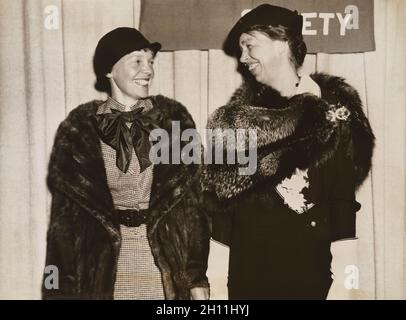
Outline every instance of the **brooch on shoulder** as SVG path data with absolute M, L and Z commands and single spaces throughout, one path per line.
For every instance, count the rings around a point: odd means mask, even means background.
M 351 113 L 346 106 L 344 106 L 339 103 L 336 105 L 331 104 L 329 109 L 327 112 L 326 116 L 327 120 L 331 121 L 332 122 L 343 121 L 347 121 Z

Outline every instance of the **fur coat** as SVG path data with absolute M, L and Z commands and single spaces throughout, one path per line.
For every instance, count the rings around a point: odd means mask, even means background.
M 362 109 L 362 104 L 357 92 L 341 78 L 324 74 L 314 74 L 310 76 L 321 88 L 321 98 L 311 94 L 299 94 L 289 98 L 285 98 L 271 88 L 261 86 L 254 82 L 247 81 L 235 92 L 228 104 L 216 110 L 208 122 L 208 128 L 237 129 L 257 129 L 257 169 L 253 175 L 240 175 L 238 169 L 242 165 L 206 165 L 201 168 L 201 184 L 205 193 L 205 204 L 213 214 L 231 212 L 241 205 L 240 200 L 251 190 L 260 185 L 273 186 L 299 169 L 313 168 L 321 170 L 338 158 L 345 158 L 354 177 L 354 188 L 358 188 L 366 178 L 371 167 L 371 162 L 374 145 L 374 137 L 369 123 Z M 334 240 L 353 234 L 354 230 L 342 230 L 335 233 Z M 248 137 L 241 146 L 234 145 L 234 152 L 245 151 L 248 147 Z M 265 196 L 260 190 L 257 195 L 252 196 L 254 202 Z M 348 223 L 355 226 L 355 214 L 353 216 Z M 220 241 L 227 242 L 227 237 L 220 236 Z M 225 138 L 213 135 L 213 140 Z M 224 148 L 224 153 L 231 150 Z
M 52 197 L 51 217 L 47 237 L 47 248 L 46 265 L 56 265 L 59 271 L 59 289 L 49 290 L 43 286 L 43 298 L 104 299 L 112 299 L 121 243 L 121 238 L 119 225 L 115 218 L 115 212 L 112 197 L 107 184 L 107 178 L 103 161 L 100 142 L 93 123 L 93 118 L 101 101 L 93 101 L 74 109 L 61 124 L 57 132 L 49 164 L 48 184 Z M 198 197 L 193 187 L 196 168 L 192 165 L 174 164 L 170 165 L 161 164 L 155 165 L 150 200 L 150 211 L 147 221 L 147 234 L 155 261 L 161 271 L 166 299 L 189 299 L 189 290 L 194 287 L 208 287 L 206 274 L 209 240 L 209 227 L 207 218 L 196 204 Z M 194 123 L 190 115 L 182 105 L 168 98 L 159 95 L 152 97 L 153 104 L 162 114 L 162 121 L 159 126 L 171 135 L 171 121 L 180 121 L 181 130 L 194 127 Z

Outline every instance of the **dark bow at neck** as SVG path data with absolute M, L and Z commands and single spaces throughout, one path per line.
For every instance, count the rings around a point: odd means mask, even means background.
M 124 109 L 113 107 L 118 103 L 112 99 L 106 103 L 110 106 L 111 113 L 95 114 L 96 125 L 97 131 L 101 140 L 111 147 L 116 150 L 116 165 L 125 174 L 128 170 L 132 156 L 132 148 L 134 148 L 136 154 L 140 165 L 141 173 L 152 164 L 149 158 L 149 152 L 151 147 L 151 143 L 149 139 L 149 135 L 152 130 L 158 128 L 162 117 L 161 113 L 155 108 L 153 108 L 151 101 L 143 99 L 140 105 L 145 107 L 138 107 L 131 111 L 127 112 L 122 112 L 115 109 Z

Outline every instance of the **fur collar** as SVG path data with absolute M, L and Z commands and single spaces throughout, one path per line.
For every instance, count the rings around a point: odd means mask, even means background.
M 234 93 L 228 104 L 216 110 L 208 122 L 208 128 L 237 129 L 256 129 L 258 153 L 257 170 L 255 174 L 247 176 L 238 175 L 238 165 L 207 165 L 202 168 L 201 178 L 203 189 L 212 191 L 220 198 L 231 198 L 248 189 L 255 184 L 266 179 L 271 179 L 275 184 L 283 178 L 291 175 L 296 168 L 302 169 L 319 166 L 333 157 L 339 148 L 344 150 L 353 161 L 355 170 L 357 187 L 364 181 L 370 169 L 374 142 L 374 137 L 369 123 L 362 110 L 362 104 L 357 92 L 341 78 L 322 74 L 312 74 L 312 79 L 320 86 L 322 98 L 309 94 L 301 94 L 288 98 L 281 97 L 279 93 L 271 88 L 260 87 L 253 82 L 246 82 Z M 350 112 L 349 117 L 335 117 L 339 112 L 346 109 Z M 217 139 L 222 137 L 213 135 L 213 143 Z M 249 145 L 246 140 L 245 146 Z

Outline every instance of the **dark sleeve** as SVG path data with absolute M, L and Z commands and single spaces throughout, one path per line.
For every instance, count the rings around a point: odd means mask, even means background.
M 210 231 L 209 220 L 204 208 L 200 207 L 198 202 L 199 198 L 199 189 L 197 184 L 195 181 L 189 191 L 187 210 L 190 210 L 190 218 L 189 223 L 191 227 L 189 237 L 186 270 L 187 281 L 190 288 L 199 287 L 208 287 L 209 285 L 208 280 L 206 275 L 208 263 L 210 236 Z
M 233 219 L 232 218 L 232 212 L 226 212 L 222 208 L 220 201 L 213 192 L 205 192 L 202 196 L 202 200 L 201 207 L 205 208 L 210 220 L 211 232 L 211 238 L 216 241 L 222 244 L 229 246 L 231 242 L 232 226 Z
M 76 286 L 77 282 L 75 268 L 74 242 L 75 242 L 73 214 L 72 213 L 72 203 L 62 194 L 55 192 L 52 197 L 51 216 L 47 236 L 46 265 L 45 264 L 44 276 L 42 284 L 42 295 L 43 299 L 75 299 L 77 296 Z
M 356 179 L 353 161 L 343 146 L 337 152 L 332 162 L 330 170 L 333 178 L 331 186 L 331 194 L 329 203 L 330 209 L 331 231 L 332 241 L 347 239 L 352 239 L 356 237 L 356 212 L 360 209 L 360 205 L 356 200 L 355 194 L 356 186 Z

